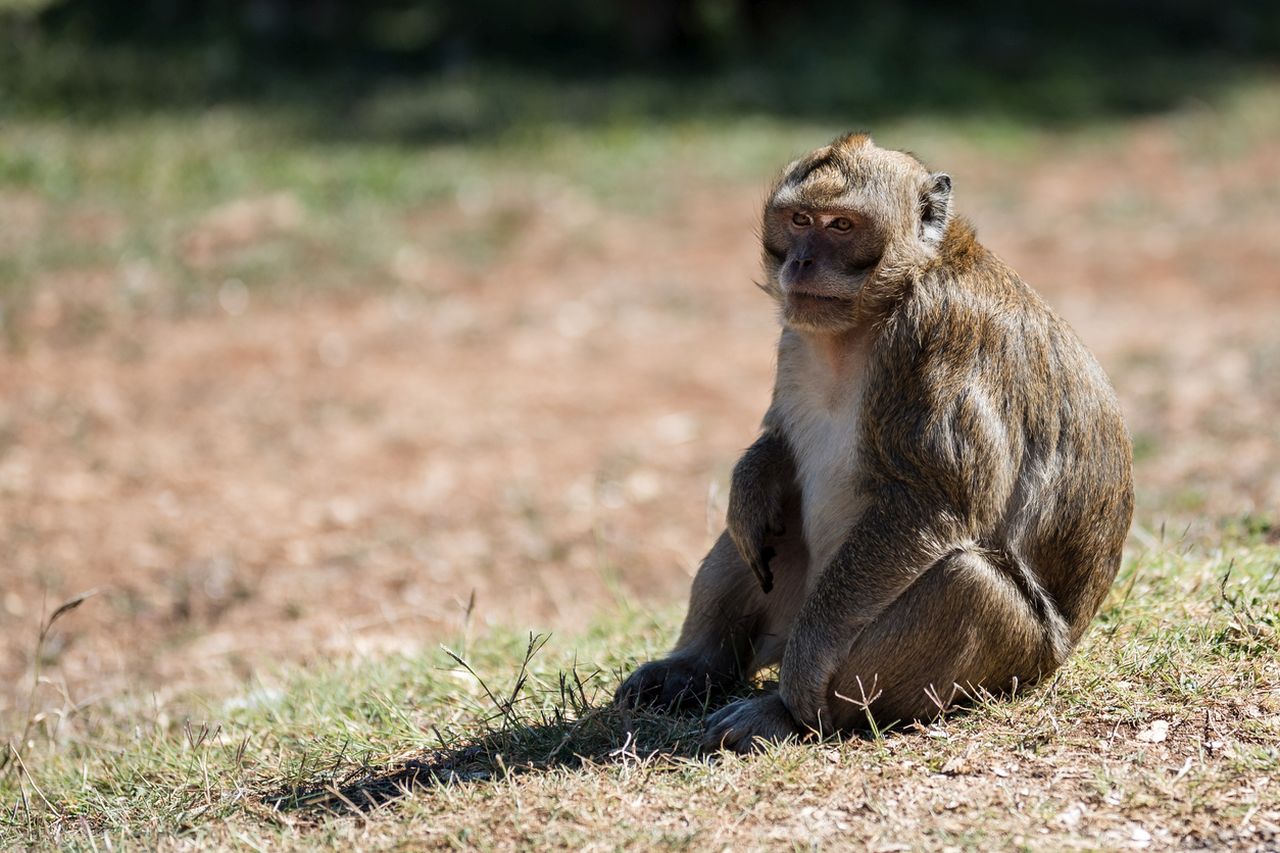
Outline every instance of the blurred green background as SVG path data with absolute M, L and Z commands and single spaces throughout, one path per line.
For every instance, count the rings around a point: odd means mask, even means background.
M 299 281 L 309 290 L 368 285 L 386 277 L 372 271 L 404 242 L 387 222 L 432 200 L 491 198 L 498 187 L 531 186 L 547 176 L 612 208 L 657 212 L 696 175 L 701 184 L 760 182 L 785 158 L 843 129 L 874 128 L 882 140 L 928 152 L 966 143 L 1000 157 L 1043 156 L 1043 142 L 1161 112 L 1223 104 L 1232 116 L 1230 131 L 1205 146 L 1242 146 L 1274 125 L 1256 118 L 1274 102 L 1266 85 L 1280 57 L 1280 4 L 1262 1 L 1211 3 L 1189 0 L 1031 4 L 1000 0 L 958 5 L 930 0 L 828 4 L 774 0 L 554 0 L 550 2 L 406 0 L 204 0 L 0 0 L 0 188 L 38 198 L 0 221 L 0 332 L 11 347 L 28 341 L 31 298 L 41 279 L 69 270 L 114 267 L 117 314 L 208 304 L 211 281 L 233 280 L 280 295 Z M 287 193 L 290 210 L 268 212 L 260 244 L 212 267 L 183 248 L 183 238 L 216 206 L 275 192 Z M 493 258 L 520 223 L 488 219 L 481 228 L 431 230 L 423 249 L 443 247 L 478 269 Z M 100 300 L 59 312 L 72 337 L 109 324 Z M 306 211 L 317 212 L 300 228 L 269 227 Z
M 982 113 L 1060 122 L 1167 108 L 1255 72 L 1280 54 L 1280 4 L 1263 0 L 1211 3 L 1200 0 L 1147 0 L 1030 4 L 1013 0 L 822 3 L 775 0 L 552 0 L 548 2 L 409 0 L 204 0 L 0 0 L 5 110 L 69 112 L 86 119 L 157 107 L 197 109 L 215 102 L 268 102 L 293 109 L 319 133 L 368 135 L 409 142 L 464 138 L 507 130 L 531 119 L 600 123 L 625 115 L 676 117 L 753 113 L 814 117 L 838 114 L 868 121 L 922 112 Z M 350 118 L 373 92 L 428 80 L 449 84 L 439 100 L 333 126 L 333 117 Z

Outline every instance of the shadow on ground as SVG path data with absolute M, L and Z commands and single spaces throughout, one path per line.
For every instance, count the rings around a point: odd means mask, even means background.
M 271 810 L 305 815 L 344 814 L 375 810 L 419 791 L 446 786 L 477 783 L 563 768 L 578 769 L 588 765 L 624 764 L 628 762 L 696 759 L 703 724 L 699 715 L 634 714 L 604 707 L 588 709 L 579 719 L 505 727 L 454 747 L 431 750 L 379 766 L 362 766 L 327 780 L 312 780 L 302 785 L 287 785 L 261 795 L 261 802 Z
M 733 701 L 776 688 L 776 682 L 758 686 L 745 684 L 703 707 L 669 712 L 621 709 L 610 704 L 595 706 L 588 704 L 580 681 L 562 678 L 562 687 L 573 682 L 578 692 L 573 697 L 562 689 L 561 703 L 550 712 L 551 719 L 530 723 L 519 717 L 513 700 L 495 700 L 501 713 L 481 726 L 488 727 L 498 720 L 502 724 L 477 736 L 458 738 L 454 745 L 407 755 L 385 764 L 360 766 L 343 772 L 316 775 L 301 784 L 296 782 L 269 789 L 260 796 L 260 802 L 272 811 L 311 816 L 370 812 L 419 792 L 441 787 L 474 784 L 563 769 L 570 770 L 641 762 L 650 767 L 656 764 L 715 760 L 700 748 L 707 713 Z M 893 723 L 878 728 L 874 726 L 834 736 L 842 740 L 876 739 L 887 734 L 900 735 L 926 731 L 922 725 Z M 994 701 L 987 693 L 948 710 L 948 717 L 970 713 L 974 704 Z M 571 697 L 573 709 L 562 703 Z

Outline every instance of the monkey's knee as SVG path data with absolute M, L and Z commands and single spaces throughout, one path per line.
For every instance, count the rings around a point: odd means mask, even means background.
M 930 568 L 861 635 L 830 685 L 828 701 L 836 728 L 849 729 L 930 720 L 954 705 L 961 704 L 985 692 L 1004 693 L 1015 683 L 1032 681 L 1043 672 L 1047 635 L 1028 601 L 1006 573 L 979 554 L 965 551 L 947 556 Z

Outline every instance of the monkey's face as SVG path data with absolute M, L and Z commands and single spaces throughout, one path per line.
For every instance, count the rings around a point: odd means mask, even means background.
M 874 222 L 860 211 L 836 207 L 824 209 L 803 205 L 788 205 L 769 210 L 765 228 L 764 250 L 778 289 L 785 322 L 793 327 L 818 331 L 841 331 L 855 321 L 855 299 L 882 256 L 883 240 Z
M 858 299 L 869 284 L 884 275 L 904 275 L 936 254 L 949 215 L 950 179 L 945 175 L 932 175 L 913 155 L 877 148 L 868 136 L 858 134 L 845 136 L 786 167 L 765 207 L 762 237 L 767 289 L 779 302 L 786 325 L 804 331 L 836 333 L 855 327 L 859 323 Z

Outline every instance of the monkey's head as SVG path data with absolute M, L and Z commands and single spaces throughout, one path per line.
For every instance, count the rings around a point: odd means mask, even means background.
M 932 173 L 910 153 L 878 148 L 867 134 L 848 134 L 785 167 L 765 206 L 762 234 L 766 280 L 763 287 L 780 303 L 784 324 L 805 331 L 835 333 L 851 329 L 860 322 L 862 297 L 876 285 L 889 285 L 906 279 L 937 257 L 950 217 L 951 179 L 946 173 Z

